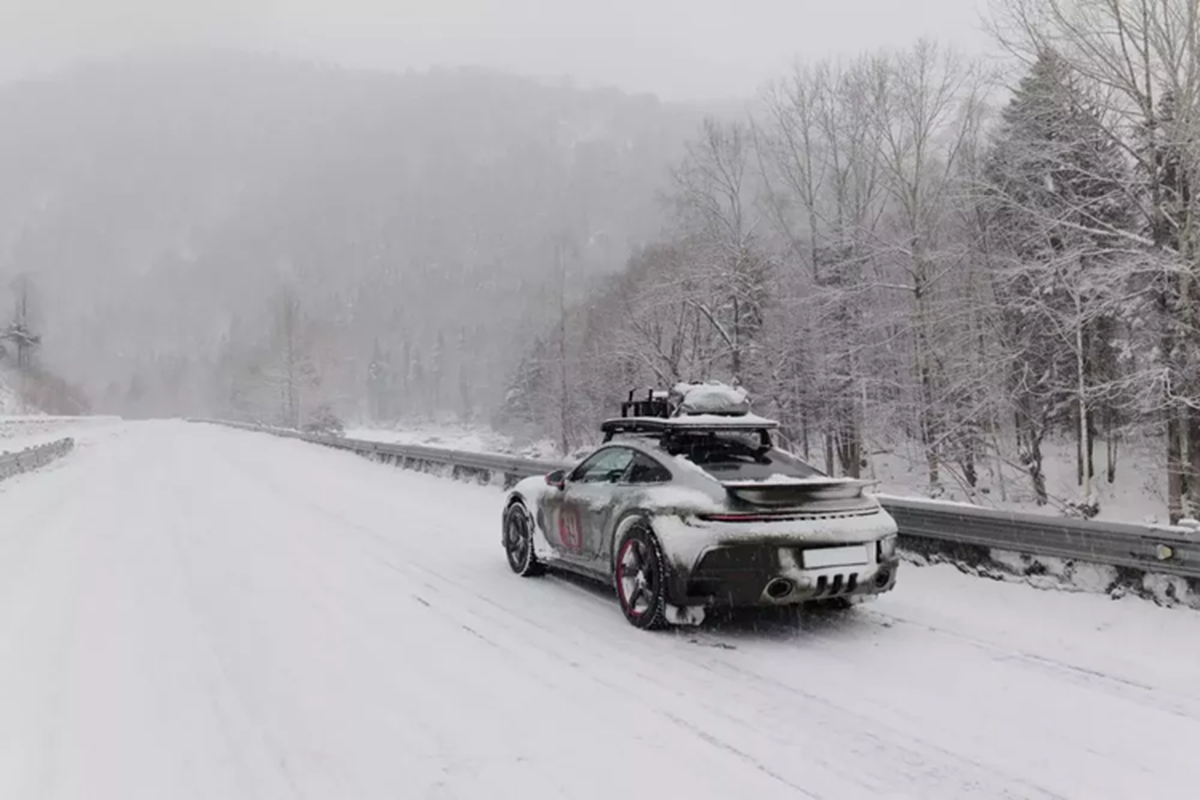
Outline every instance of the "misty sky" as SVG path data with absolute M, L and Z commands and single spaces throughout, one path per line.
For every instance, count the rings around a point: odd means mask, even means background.
M 927 33 L 972 53 L 986 49 L 986 37 L 979 31 L 980 0 L 0 0 L 0 77 L 13 77 L 34 69 L 53 68 L 80 56 L 109 54 L 134 47 L 201 43 L 274 50 L 324 58 L 353 66 L 421 68 L 437 65 L 478 65 L 542 77 L 572 76 L 581 85 L 615 85 L 632 92 L 650 91 L 669 99 L 718 99 L 752 94 L 763 80 L 784 72 L 795 56 L 850 54 L 883 46 L 903 46 Z

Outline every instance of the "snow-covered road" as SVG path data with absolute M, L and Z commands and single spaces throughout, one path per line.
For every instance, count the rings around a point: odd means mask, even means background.
M 391 469 L 311 445 L 206 426 L 161 422 L 102 427 L 85 434 L 76 453 L 44 471 L 0 484 L 0 799 L 173 800 L 574 797 L 799 798 L 1064 798 L 1194 797 L 1200 787 L 1200 614 L 1135 601 L 1052 592 L 964 577 L 947 567 L 904 570 L 896 593 L 852 613 L 757 625 L 742 622 L 658 636 L 631 629 L 605 592 L 564 579 L 520 580 L 509 572 L 498 544 L 499 491 Z

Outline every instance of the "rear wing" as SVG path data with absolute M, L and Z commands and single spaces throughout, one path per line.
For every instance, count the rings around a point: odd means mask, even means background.
M 799 505 L 809 501 L 830 500 L 844 500 L 861 497 L 866 489 L 878 482 L 855 479 L 820 477 L 757 481 L 721 481 L 722 485 L 731 495 L 744 502 L 757 506 L 784 506 Z

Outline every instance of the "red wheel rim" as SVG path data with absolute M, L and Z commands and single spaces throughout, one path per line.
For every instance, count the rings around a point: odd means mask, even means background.
M 617 560 L 616 573 L 618 594 L 623 608 L 631 617 L 641 617 L 652 608 L 657 592 L 657 577 L 652 566 L 650 549 L 646 543 L 638 539 L 630 539 L 622 546 Z

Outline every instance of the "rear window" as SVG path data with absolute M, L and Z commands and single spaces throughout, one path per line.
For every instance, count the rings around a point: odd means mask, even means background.
M 795 456 L 765 444 L 759 432 L 743 432 L 709 431 L 677 434 L 664 443 L 669 453 L 686 458 L 717 479 L 723 481 L 766 480 L 774 476 L 801 478 L 821 476 L 823 473 Z

